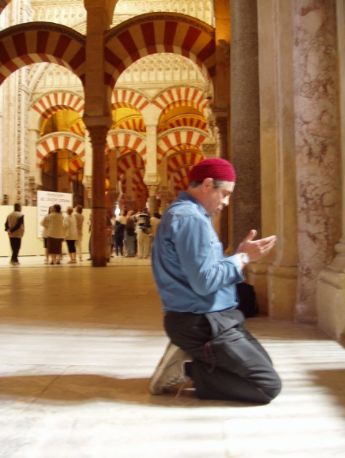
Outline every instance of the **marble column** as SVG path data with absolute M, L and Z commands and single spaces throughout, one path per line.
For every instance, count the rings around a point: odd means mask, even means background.
M 232 235 L 233 232 L 232 227 L 233 227 L 231 219 L 232 215 L 229 207 L 225 207 L 221 214 L 217 225 L 218 229 L 219 237 L 223 245 L 224 249 L 232 251 L 234 249 Z M 228 159 L 228 155 L 229 145 L 228 139 L 229 125 L 228 116 L 221 116 L 219 112 L 216 115 L 216 121 L 221 157 Z
M 158 211 L 158 207 L 157 196 L 158 186 L 154 186 L 150 185 L 149 187 L 148 185 L 148 203 L 149 211 L 151 216 L 156 212 Z
M 110 206 L 110 210 L 114 209 L 116 204 L 117 199 L 119 195 L 118 187 L 117 166 L 117 153 L 116 149 L 108 152 L 109 156 L 108 160 L 109 170 L 109 180 L 108 201 Z
M 296 278 L 297 252 L 295 156 L 294 119 L 293 48 L 294 39 L 293 32 L 293 3 L 285 0 L 259 0 L 258 5 L 259 69 L 260 94 L 261 206 L 262 236 L 276 234 L 278 238 L 277 247 L 270 255 L 265 257 L 259 262 L 250 264 L 248 268 L 249 280 L 255 287 L 261 312 L 280 319 L 293 319 L 296 299 Z
M 295 72 L 295 116 L 297 176 L 298 232 L 299 259 L 298 268 L 298 283 L 296 313 L 297 321 L 315 322 L 317 318 L 316 307 L 317 297 L 316 292 L 317 278 L 323 267 L 331 261 L 334 253 L 334 246 L 341 236 L 340 208 L 341 184 L 340 180 L 341 162 L 340 150 L 337 59 L 336 12 L 335 0 L 297 0 L 295 4 L 295 45 L 294 50 Z
M 105 165 L 105 158 L 106 136 L 111 123 L 111 88 L 104 85 L 104 33 L 111 26 L 115 4 L 114 0 L 106 1 L 84 0 L 84 4 L 87 11 L 86 58 L 84 91 L 85 89 L 85 101 L 84 122 L 89 131 L 93 150 L 92 200 L 92 262 L 95 267 L 106 265 L 107 244 L 105 226 L 106 228 Z
M 105 154 L 106 138 L 108 130 L 108 125 L 100 125 L 92 126 L 88 125 L 93 151 L 93 164 L 92 187 L 92 228 L 91 235 L 92 257 L 92 265 L 96 267 L 105 266 L 107 257 L 106 236 L 106 211 L 105 188 Z
M 30 158 L 30 176 L 34 177 L 36 186 L 42 186 L 42 171 L 36 155 L 37 144 L 39 137 L 39 130 L 36 128 L 28 128 L 29 148 L 30 153 L 31 151 Z
M 232 35 L 231 46 L 231 130 L 230 134 L 231 148 L 231 158 L 237 172 L 237 181 L 232 202 L 233 232 L 233 243 L 235 248 L 252 227 L 261 232 L 260 203 L 260 146 L 258 60 L 257 12 L 256 3 L 251 0 L 231 0 L 231 31 Z
M 345 344 L 345 201 L 344 197 L 345 181 L 345 130 L 344 126 L 345 120 L 345 16 L 345 0 L 337 0 L 336 4 L 338 40 L 338 58 L 339 62 L 338 67 L 340 95 L 339 99 L 340 103 L 340 133 L 341 169 L 342 187 L 338 196 L 338 200 L 342 202 L 340 222 L 342 235 L 335 247 L 335 256 L 330 265 L 323 269 L 318 277 L 316 298 L 318 319 L 318 325 L 326 332 L 333 337 Z
M 84 207 L 90 207 L 92 204 L 92 147 L 89 133 L 86 129 L 84 140 L 85 147 L 84 168 L 83 187 L 84 185 Z
M 146 127 L 146 161 L 145 168 L 144 181 L 149 191 L 150 186 L 158 186 L 160 182 L 160 178 L 158 173 L 157 152 L 157 129 L 160 113 L 161 115 L 161 110 L 157 107 L 155 105 L 149 104 L 142 111 L 143 116 Z

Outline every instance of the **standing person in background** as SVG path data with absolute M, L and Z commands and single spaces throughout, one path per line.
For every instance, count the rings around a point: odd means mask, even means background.
M 78 238 L 77 221 L 75 214 L 73 212 L 73 207 L 67 207 L 66 215 L 63 222 L 64 226 L 64 237 L 67 244 L 68 251 L 70 259 L 69 263 L 76 263 L 76 242 Z
M 50 213 L 52 213 L 54 207 L 50 206 L 46 215 L 42 220 L 40 224 L 43 227 L 42 234 L 43 241 L 45 253 L 45 264 L 48 264 L 49 262 L 49 253 L 47 244 L 48 238 L 48 231 L 47 233 L 48 225 L 48 218 Z
M 123 256 L 124 254 L 123 247 L 124 243 L 124 239 L 125 225 L 126 221 L 124 217 L 120 215 L 116 218 L 115 225 L 114 240 L 114 244 L 116 256 Z
M 268 403 L 278 395 L 281 389 L 281 382 L 268 354 L 261 345 L 245 328 L 243 314 L 238 308 L 236 284 L 244 280 L 243 270 L 248 262 L 257 260 L 268 253 L 275 246 L 276 236 L 255 240 L 257 230 L 251 230 L 232 256 L 224 256 L 222 245 L 213 227 L 211 218 L 228 205 L 236 180 L 235 170 L 230 162 L 220 158 L 208 158 L 196 164 L 189 173 L 189 185 L 186 192 L 182 192 L 162 217 L 154 241 L 152 261 L 154 275 L 164 309 L 164 325 L 171 342 L 151 378 L 150 389 L 152 395 L 175 389 L 187 382 L 193 384 L 197 397 L 204 399 L 232 400 L 264 404 Z
M 84 215 L 82 214 L 83 210 L 83 208 L 79 203 L 77 206 L 76 204 L 74 215 L 76 219 L 77 229 L 76 251 L 80 262 L 82 262 L 82 247 L 83 231 Z
M 151 232 L 150 216 L 147 208 L 145 208 L 136 215 L 137 222 L 136 226 L 137 242 L 137 254 L 138 258 L 147 258 L 150 256 L 151 240 L 151 236 L 152 230 Z
M 112 254 L 113 246 L 113 217 L 114 215 L 112 211 L 113 210 L 107 209 L 106 216 L 106 230 L 107 250 L 106 254 L 107 258 L 107 262 L 109 262 Z
M 11 261 L 9 262 L 13 265 L 19 265 L 18 257 L 21 245 L 21 241 L 24 234 L 24 216 L 21 212 L 21 206 L 19 203 L 15 203 L 13 212 L 8 215 L 5 224 L 5 229 L 8 234 L 12 252 Z
M 155 237 L 157 229 L 161 219 L 161 215 L 157 212 L 156 211 L 150 219 L 151 228 L 152 232 L 152 241 L 154 237 Z
M 50 265 L 60 264 L 61 260 L 62 244 L 64 237 L 64 233 L 63 216 L 61 212 L 61 207 L 58 203 L 53 206 L 53 212 L 49 214 L 48 219 L 48 226 L 47 231 L 48 239 L 47 243 L 48 247 L 48 251 L 51 258 Z
M 126 256 L 129 257 L 134 257 L 136 254 L 136 240 L 135 223 L 134 212 L 133 210 L 129 210 L 126 216 L 125 234 L 124 239 L 126 250 Z

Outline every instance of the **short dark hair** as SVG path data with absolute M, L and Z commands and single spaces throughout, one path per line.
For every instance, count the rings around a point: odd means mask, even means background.
M 21 204 L 19 203 L 15 203 L 14 206 L 14 211 L 21 211 Z
M 224 183 L 229 183 L 223 180 L 217 180 L 213 179 L 213 187 L 215 188 L 219 188 L 224 187 Z M 189 183 L 189 187 L 194 188 L 195 188 L 201 185 L 203 183 L 198 181 L 197 181 L 193 181 Z

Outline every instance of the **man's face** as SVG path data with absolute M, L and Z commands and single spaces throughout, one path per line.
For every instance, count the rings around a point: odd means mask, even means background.
M 213 216 L 214 215 L 222 211 L 225 206 L 229 205 L 230 197 L 234 189 L 235 182 L 226 182 L 220 187 L 215 187 L 213 179 L 206 179 L 204 183 L 205 183 L 203 205 L 207 211 L 209 215 Z M 207 180 L 210 182 L 206 183 Z

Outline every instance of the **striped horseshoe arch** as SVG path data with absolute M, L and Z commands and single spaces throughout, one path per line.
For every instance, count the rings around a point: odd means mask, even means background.
M 182 189 L 186 189 L 188 185 L 188 173 L 191 167 L 198 163 L 203 159 L 203 155 L 199 152 L 193 151 L 195 152 L 182 152 L 174 154 L 169 156 L 167 165 L 168 175 L 173 183 L 175 191 L 178 191 Z
M 132 107 L 140 111 L 147 106 L 149 102 L 147 98 L 142 94 L 138 92 L 132 90 L 126 89 L 116 88 L 113 92 L 112 99 L 112 103 L 113 107 Z
M 145 185 L 143 181 L 144 173 L 144 162 L 142 158 L 134 151 L 130 151 L 123 155 L 121 155 L 117 162 L 118 172 L 118 176 L 121 181 L 122 191 L 125 195 L 128 191 L 127 187 L 126 174 L 127 170 L 133 170 L 132 180 L 132 184 L 136 197 L 137 201 L 142 201 L 142 207 L 147 197 L 147 190 Z
M 46 62 L 59 64 L 73 71 L 84 83 L 85 75 L 85 37 L 77 32 L 65 26 L 51 23 L 39 22 L 31 22 L 33 23 L 19 24 L 8 28 L 0 33 L 0 85 L 11 74 L 20 68 L 27 65 L 37 63 Z
M 109 31 L 105 37 L 105 83 L 113 87 L 120 74 L 134 62 L 144 56 L 156 53 L 176 53 L 192 59 L 200 66 L 205 66 L 212 77 L 215 72 L 215 51 L 214 28 L 194 18 L 181 14 L 173 13 L 148 13 L 123 22 Z
M 203 91 L 197 88 L 191 87 L 173 87 L 165 90 L 156 96 L 152 102 L 157 106 L 163 111 L 170 106 L 178 107 L 179 106 L 191 106 L 203 113 L 204 108 L 207 106 L 208 102 Z
M 74 110 L 82 116 L 83 111 L 84 107 L 84 102 L 83 98 L 76 94 L 71 92 L 61 91 L 57 91 L 46 94 L 38 99 L 33 103 L 32 107 L 42 118 L 47 119 L 58 111 L 66 108 Z
M 0 0 L 0 14 L 7 5 L 8 4 L 12 1 L 10 0 Z
M 53 133 L 42 137 L 37 146 L 36 152 L 37 164 L 39 166 L 41 166 L 43 159 L 50 153 L 54 151 L 63 149 L 68 150 L 78 155 L 80 159 L 84 159 L 85 155 L 85 143 L 84 138 L 74 134 L 60 133 Z
M 107 145 L 108 149 L 112 149 L 116 147 L 121 147 L 126 149 L 124 150 L 132 150 L 137 152 L 144 161 L 146 161 L 146 143 L 143 137 L 136 133 L 132 131 L 121 131 L 115 130 L 117 131 L 109 131 L 107 138 Z
M 199 149 L 201 145 L 204 141 L 207 136 L 206 132 L 196 129 L 188 129 L 184 128 L 171 131 L 167 133 L 166 132 L 158 138 L 157 153 L 157 159 L 159 164 L 163 158 L 168 152 L 170 150 L 175 150 L 177 146 L 184 145 L 191 145 Z

